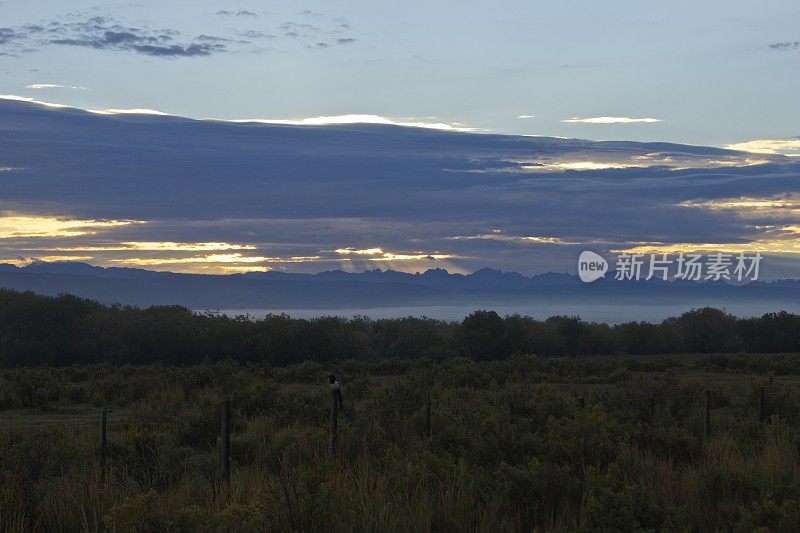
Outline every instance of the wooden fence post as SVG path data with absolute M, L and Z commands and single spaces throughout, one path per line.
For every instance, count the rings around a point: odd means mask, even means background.
M 330 428 L 331 430 L 331 447 L 333 456 L 336 456 L 338 440 L 338 403 L 335 389 L 330 392 L 331 394 Z
M 705 398 L 704 405 L 704 438 L 707 439 L 709 438 L 711 430 L 711 419 L 710 415 L 711 409 L 711 391 L 707 390 L 706 389 L 704 397 Z
M 763 386 L 758 388 L 757 399 L 758 418 L 759 422 L 763 421 L 765 417 L 764 402 L 765 390 Z
M 221 463 L 223 478 L 226 483 L 230 484 L 230 402 L 226 400 L 222 403 L 221 418 Z
M 101 483 L 105 483 L 106 479 L 107 459 L 107 409 L 103 407 L 101 422 Z
M 578 406 L 581 410 L 585 409 L 586 405 L 585 397 L 582 396 L 578 398 Z
M 426 437 L 429 438 L 431 437 L 431 395 L 428 391 L 426 402 Z

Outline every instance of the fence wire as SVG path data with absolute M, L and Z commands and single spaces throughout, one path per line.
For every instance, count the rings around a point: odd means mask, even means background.
M 103 462 L 111 480 L 116 483 L 124 483 L 128 480 L 149 486 L 161 486 L 165 483 L 211 487 L 220 482 L 219 470 L 223 461 L 218 443 L 226 437 L 216 430 L 209 440 L 217 443 L 215 447 L 191 449 L 195 456 L 183 458 L 176 470 L 175 459 L 129 460 L 119 456 L 109 435 L 137 427 L 161 433 L 173 431 L 186 421 L 173 417 L 168 420 L 154 420 L 151 424 L 126 410 L 108 410 L 106 412 L 106 441 L 113 445 L 105 450 L 105 457 L 99 456 L 102 425 L 101 411 L 94 415 L 64 415 L 60 421 L 53 421 L 56 415 L 48 414 L 46 420 L 0 420 L 0 433 L 14 437 L 23 432 L 64 432 L 76 430 L 94 433 L 98 441 L 92 443 L 92 453 L 81 459 L 60 464 L 63 471 L 83 467 L 100 468 Z M 728 394 L 720 398 L 719 393 L 687 394 L 654 394 L 644 390 L 633 390 L 628 394 L 611 391 L 583 396 L 575 396 L 576 411 L 591 410 L 596 403 L 608 407 L 627 407 L 642 410 L 646 418 L 665 414 L 674 422 L 689 427 L 704 427 L 706 415 L 714 426 L 724 421 L 729 431 L 731 423 L 749 415 L 769 420 L 773 414 L 764 412 L 763 403 L 770 393 L 762 391 L 760 395 L 744 394 Z M 345 409 L 340 414 L 341 421 L 362 422 L 368 429 L 362 429 L 365 433 L 372 432 L 371 425 L 375 420 L 390 417 L 408 417 L 419 415 L 423 420 L 422 437 L 431 434 L 431 418 L 440 419 L 442 415 L 456 417 L 463 415 L 455 406 L 435 396 L 413 405 L 372 405 Z M 263 452 L 229 453 L 228 458 L 234 468 L 250 461 L 276 458 L 275 453 Z M 499 415 L 499 422 L 512 423 L 534 422 L 534 416 L 500 411 L 495 410 L 477 414 Z M 205 420 L 220 428 L 221 413 L 195 408 L 181 409 L 181 414 L 206 415 Z M 296 418 L 312 418 L 319 428 L 329 425 L 331 413 L 321 409 L 318 416 Z M 800 420 L 800 412 L 783 413 L 779 411 L 774 414 L 780 422 L 795 422 Z M 667 405 L 667 401 L 690 401 L 688 409 L 684 406 Z M 247 424 L 252 420 L 243 416 L 238 422 Z M 745 399 L 739 403 L 732 403 L 733 399 Z M 720 410 L 732 410 L 729 417 L 726 412 Z M 199 476 L 202 480 L 187 479 Z M 748 402 L 755 399 L 756 406 Z M 520 406 L 524 410 L 533 406 Z M 0 449 L 0 462 L 4 454 Z

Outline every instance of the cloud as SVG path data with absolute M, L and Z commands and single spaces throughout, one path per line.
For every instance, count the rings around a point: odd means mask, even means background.
M 346 248 L 340 248 L 335 250 L 336 254 L 349 255 L 365 255 L 369 256 L 376 255 L 381 255 L 384 253 L 382 249 L 378 247 L 365 249 L 356 249 L 352 247 Z
M 27 102 L 48 107 L 55 108 L 66 108 L 70 106 L 61 104 L 43 101 L 37 100 L 33 98 L 14 95 L 0 95 L 0 100 L 7 100 Z
M 11 257 L 0 257 L 0 262 L 14 265 L 20 267 L 26 266 L 38 262 L 61 262 L 84 261 L 89 261 L 94 258 L 91 256 L 59 255 L 43 255 L 45 256 L 31 257 L 25 257 L 21 256 Z
M 726 241 L 713 240 L 690 242 L 650 242 L 636 243 L 632 246 L 617 250 L 610 250 L 614 253 L 663 254 L 673 255 L 681 253 L 710 253 L 715 252 L 731 254 L 800 254 L 800 241 L 797 237 L 800 233 L 800 226 L 792 225 L 758 225 L 749 227 L 758 231 L 751 238 Z M 746 217 L 753 214 L 742 212 L 742 216 Z
M 88 109 L 86 110 L 92 113 L 106 115 L 129 114 L 157 115 L 160 116 L 168 116 L 168 114 L 157 110 L 142 108 L 124 109 L 110 108 L 108 109 Z
M 552 156 L 533 159 L 517 159 L 509 161 L 501 161 L 507 165 L 467 170 L 462 172 L 477 173 L 508 173 L 527 174 L 578 171 L 602 171 L 628 169 L 669 169 L 675 171 L 693 169 L 700 169 L 746 167 L 770 163 L 770 158 L 765 157 L 759 158 L 744 157 L 739 155 L 677 153 L 663 152 L 652 152 L 626 156 L 612 152 L 606 153 L 575 153 L 569 158 Z
M 18 34 L 14 29 L 10 28 L 0 28 L 0 45 L 3 45 L 17 38 L 18 38 Z
M 150 56 L 167 58 L 182 57 L 199 57 L 227 51 L 225 39 L 208 36 L 201 38 L 179 40 L 180 31 L 172 29 L 155 29 L 127 26 L 111 18 L 102 16 L 96 16 L 72 21 L 55 20 L 42 24 L 30 24 L 17 27 L 0 29 L 0 46 L 6 44 L 25 45 L 17 51 L 31 51 L 44 46 L 75 46 L 103 50 L 128 51 Z
M 251 11 L 245 10 L 232 11 L 224 10 L 220 10 L 215 13 L 221 16 L 228 16 L 251 17 L 258 17 L 257 13 Z
M 335 253 L 346 256 L 360 256 L 361 259 L 384 262 L 395 261 L 444 260 L 457 258 L 458 256 L 451 254 L 418 252 L 406 253 L 398 253 L 388 252 L 379 247 L 364 249 L 356 249 L 351 247 L 335 249 Z
M 245 30 L 243 31 L 237 32 L 237 35 L 250 39 L 271 39 L 275 38 L 275 35 L 261 31 L 257 30 Z
M 50 46 L 67 46 L 88 48 L 98 50 L 126 51 L 153 57 L 170 58 L 201 57 L 230 52 L 244 52 L 262 53 L 264 49 L 253 45 L 252 41 L 240 39 L 275 39 L 276 35 L 257 29 L 231 29 L 229 35 L 214 35 L 202 34 L 189 36 L 174 28 L 159 29 L 142 24 L 134 26 L 107 16 L 93 16 L 83 13 L 71 13 L 60 18 L 35 24 L 27 24 L 0 29 L 0 55 L 16 56 Z M 305 19 L 284 22 L 279 25 L 280 35 L 307 48 L 329 48 L 331 44 L 348 45 L 359 41 L 354 37 L 343 34 L 350 26 L 344 19 L 317 14 L 312 15 L 302 14 Z M 218 10 L 216 15 L 252 18 L 258 17 L 257 12 L 245 10 Z
M 307 48 L 329 48 L 331 43 L 335 43 L 339 45 L 352 45 L 360 40 L 351 36 L 342 36 L 343 30 L 348 30 L 352 27 L 346 20 L 339 17 L 331 17 L 309 10 L 304 10 L 298 14 L 305 19 L 298 21 L 287 21 L 278 26 L 283 36 L 295 40 L 302 41 Z
M 196 242 L 192 243 L 180 242 L 164 242 L 150 241 L 140 242 L 135 241 L 131 242 L 120 242 L 119 244 L 96 246 L 83 246 L 63 247 L 53 248 L 54 251 L 63 252 L 96 252 L 119 251 L 217 251 L 240 250 L 255 250 L 256 246 L 249 244 L 234 244 L 223 242 Z
M 725 146 L 727 149 L 765 154 L 780 154 L 790 156 L 800 156 L 800 138 L 792 139 L 765 139 L 755 140 L 731 144 Z
M 163 267 L 175 272 L 206 273 L 225 274 L 229 273 L 262 272 L 272 270 L 273 266 L 308 263 L 316 263 L 321 256 L 251 256 L 237 253 L 199 255 L 182 257 L 139 257 L 110 259 L 110 263 L 123 266 L 134 267 Z
M 705 209 L 714 211 L 729 210 L 734 212 L 743 217 L 751 217 L 756 216 L 762 219 L 783 218 L 800 219 L 800 194 L 788 193 L 772 197 L 753 197 L 745 196 L 734 198 L 721 198 L 709 200 L 689 200 L 681 203 L 677 206 L 688 208 Z
M 580 243 L 568 242 L 558 237 L 548 236 L 522 235 L 524 236 L 502 234 L 501 230 L 494 230 L 490 233 L 464 236 L 456 236 L 448 237 L 449 240 L 483 240 L 518 243 L 523 244 L 578 244 Z
M 26 88 L 31 89 L 39 90 L 44 89 L 56 89 L 63 88 L 77 90 L 82 90 L 86 91 L 91 90 L 85 87 L 79 86 L 73 86 L 57 84 L 49 83 L 38 83 L 34 84 L 30 84 L 25 86 Z
M 286 32 L 291 32 L 299 35 L 301 31 L 314 32 L 318 32 L 322 29 L 317 26 L 308 23 L 294 22 L 286 22 L 280 25 L 280 29 Z
M 24 237 L 72 237 L 96 233 L 99 230 L 134 224 L 142 222 L 127 220 L 110 220 L 76 219 L 65 217 L 19 214 L 18 213 L 0 213 L 0 239 L 6 239 Z
M 138 114 L 151 115 L 168 116 L 168 114 L 160 111 L 142 108 L 128 109 L 122 109 L 111 108 L 107 109 L 82 109 L 85 111 L 96 114 L 105 115 L 130 114 Z M 6 100 L 27 102 L 52 108 L 60 109 L 67 108 L 76 108 L 68 105 L 39 100 L 33 98 L 14 95 L 0 95 L 0 100 Z
M 564 171 L 571 170 L 583 171 L 590 170 L 603 170 L 612 169 L 635 168 L 643 168 L 650 165 L 640 163 L 618 162 L 571 161 L 567 162 L 548 163 L 529 165 L 523 165 L 521 169 L 531 171 L 547 171 L 560 170 Z
M 694 242 L 664 243 L 658 242 L 641 244 L 625 248 L 609 250 L 613 253 L 644 254 L 661 254 L 674 255 L 682 253 L 711 253 L 715 252 L 731 254 L 753 254 L 759 252 L 763 254 L 782 254 L 786 253 L 795 254 L 800 253 L 800 245 L 795 237 L 790 239 L 773 241 L 769 240 L 756 240 L 744 243 L 718 242 Z
M 661 119 L 652 118 L 648 117 L 644 118 L 616 117 L 608 116 L 599 117 L 579 118 L 575 117 L 568 119 L 564 119 L 560 122 L 567 123 L 603 124 L 619 124 L 642 123 L 650 123 L 661 122 Z
M 328 116 L 324 116 L 299 119 L 248 119 L 226 120 L 226 122 L 232 122 L 245 123 L 250 122 L 270 124 L 277 124 L 311 126 L 339 125 L 344 124 L 382 124 L 452 131 L 475 131 L 475 128 L 464 127 L 456 124 L 438 123 L 430 123 L 426 122 L 409 120 L 396 120 L 376 115 L 366 114 L 348 114 L 350 115 Z
M 788 41 L 784 42 L 777 42 L 769 45 L 770 49 L 781 51 L 796 50 L 800 49 L 800 41 Z
M 516 117 L 519 119 L 530 119 L 535 118 L 535 115 L 520 115 Z
M 648 245 L 778 242 L 769 249 L 783 249 L 799 235 L 784 228 L 800 227 L 799 202 L 786 193 L 800 193 L 800 165 L 792 158 L 767 154 L 757 156 L 714 147 L 511 136 L 455 134 L 386 125 L 445 122 L 439 119 L 363 115 L 327 116 L 276 122 L 312 126 L 366 122 L 385 126 L 283 127 L 165 118 L 143 121 L 75 112 L 46 112 L 39 107 L 0 100 L 0 166 L 23 169 L 2 173 L 2 207 L 29 216 L 69 215 L 66 220 L 145 220 L 149 223 L 110 227 L 63 228 L 67 231 L 92 232 L 77 236 L 10 237 L 0 240 L 0 256 L 93 256 L 92 264 L 138 266 L 118 260 L 205 260 L 144 267 L 201 272 L 239 272 L 258 268 L 307 272 L 390 267 L 412 272 L 435 266 L 473 271 L 484 266 L 530 273 L 575 269 L 575 242 L 590 243 L 597 253 Z M 242 262 L 207 262 L 237 252 Z M 246 258 L 278 258 L 283 262 L 248 263 Z M 225 243 L 249 248 L 236 249 L 202 243 Z M 107 140 L 125 138 L 124 145 Z M 636 164 L 636 169 L 612 168 Z
M 248 256 L 237 252 L 226 254 L 213 254 L 201 256 L 195 256 L 179 258 L 166 257 L 156 258 L 130 258 L 114 260 L 113 262 L 151 266 L 158 265 L 184 263 L 260 263 L 267 262 L 272 258 L 261 256 Z
M 370 114 L 348 114 L 350 115 L 327 116 L 313 117 L 301 119 L 201 119 L 218 122 L 275 124 L 306 126 L 319 126 L 353 124 L 380 124 L 429 129 L 464 132 L 477 131 L 477 129 L 463 126 L 459 123 L 434 123 L 415 120 L 411 118 L 397 120 Z M 165 116 L 176 116 L 162 111 L 143 108 L 121 109 L 113 108 L 105 109 L 82 109 L 91 113 L 103 115 L 134 114 Z M 27 102 L 54 108 L 71 108 L 69 105 L 38 100 L 33 98 L 14 95 L 0 95 L 0 100 L 7 100 Z

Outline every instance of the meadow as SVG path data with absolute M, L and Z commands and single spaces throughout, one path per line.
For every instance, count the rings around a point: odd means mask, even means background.
M 191 364 L 33 366 L 0 370 L 0 531 L 441 531 L 622 530 L 679 531 L 695 530 L 800 531 L 800 393 L 800 358 L 792 354 L 559 357 L 516 355 L 496 360 L 401 358 L 307 362 L 284 366 L 226 361 Z M 338 416 L 337 453 L 333 453 L 330 423 L 331 399 L 326 377 L 332 371 L 343 383 L 344 407 Z M 221 415 L 226 400 L 230 406 L 229 480 L 223 473 Z M 107 439 L 105 469 L 101 451 L 101 411 L 107 409 Z M 709 398 L 709 424 L 706 428 L 706 390 Z

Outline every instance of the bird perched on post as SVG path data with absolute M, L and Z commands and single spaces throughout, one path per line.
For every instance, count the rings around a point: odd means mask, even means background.
M 341 387 L 340 382 L 336 376 L 332 374 L 328 375 L 330 389 L 334 392 L 338 401 L 340 409 L 344 406 L 342 404 Z

